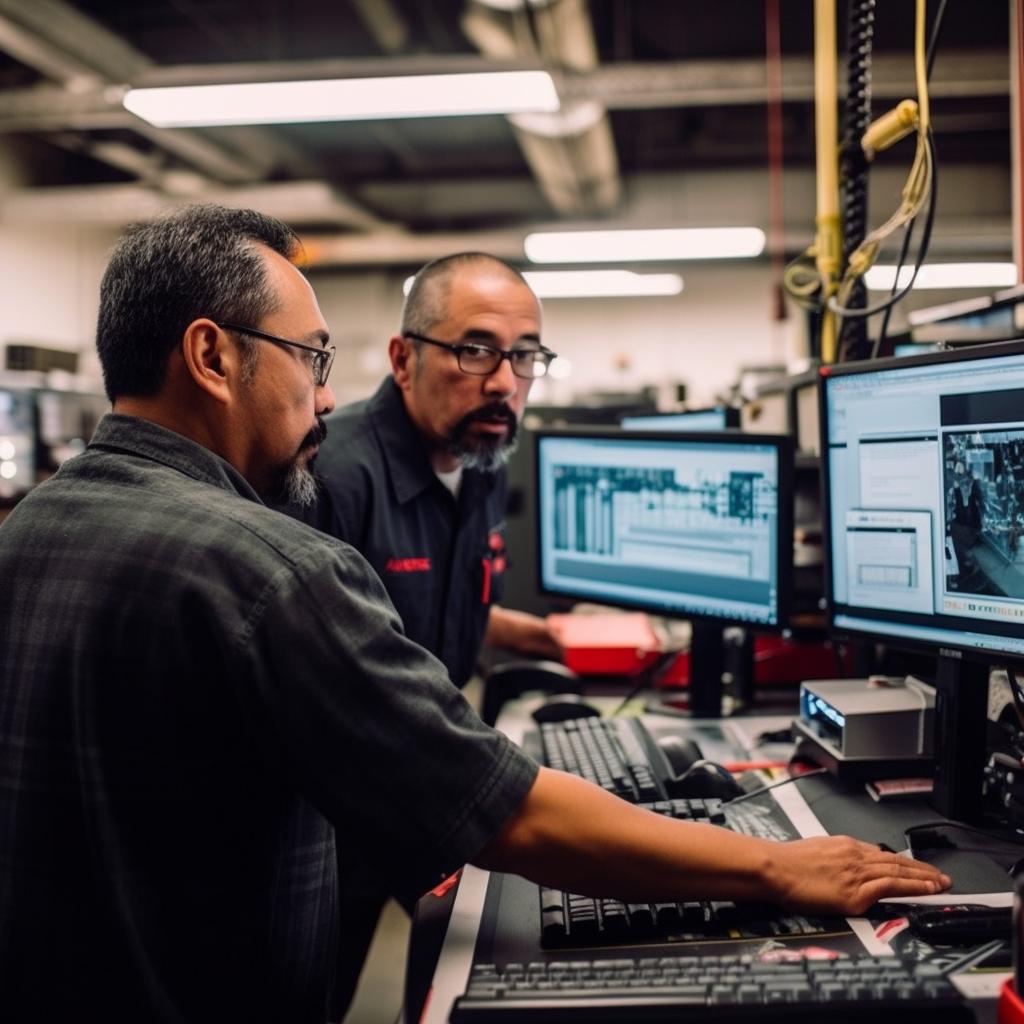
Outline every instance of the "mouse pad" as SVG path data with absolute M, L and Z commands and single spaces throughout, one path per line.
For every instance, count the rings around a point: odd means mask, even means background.
M 843 784 L 829 776 L 815 776 L 796 782 L 806 802 L 828 833 L 851 835 L 863 841 L 885 845 L 893 850 L 903 852 L 907 847 L 906 831 L 909 827 L 937 823 L 941 817 L 923 798 L 891 803 L 879 803 L 868 797 L 862 785 Z M 1006 856 L 1020 857 L 1021 848 L 950 827 L 940 831 L 955 846 L 915 844 L 915 857 L 934 864 L 951 877 L 954 883 L 949 895 L 1012 891 L 1012 881 L 1006 870 Z

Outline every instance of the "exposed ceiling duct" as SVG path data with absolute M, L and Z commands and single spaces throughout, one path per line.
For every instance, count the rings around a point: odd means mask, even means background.
M 551 114 L 519 114 L 509 116 L 524 155 L 546 198 L 559 214 L 567 216 L 594 216 L 614 210 L 621 199 L 621 182 L 613 137 L 604 106 L 594 100 L 563 97 L 562 110 Z M 469 0 L 462 21 L 463 30 L 482 52 L 494 58 L 540 57 L 550 71 L 589 72 L 598 67 L 598 56 L 589 14 L 584 0 L 553 0 L 547 4 L 500 11 L 477 0 Z

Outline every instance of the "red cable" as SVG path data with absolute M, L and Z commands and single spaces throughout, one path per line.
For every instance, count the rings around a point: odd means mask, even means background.
M 779 4 L 778 0 L 765 0 L 767 99 L 767 130 L 769 185 L 769 248 L 771 252 L 777 304 L 775 319 L 780 320 L 785 318 L 782 283 L 785 264 L 785 251 L 783 193 L 782 71 Z

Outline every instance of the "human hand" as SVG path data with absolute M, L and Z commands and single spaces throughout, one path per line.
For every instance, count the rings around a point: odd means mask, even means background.
M 929 895 L 948 889 L 952 880 L 933 866 L 882 850 L 877 846 L 844 836 L 797 840 L 773 845 L 771 855 L 773 863 L 768 874 L 776 891 L 775 900 L 784 906 L 807 911 L 859 915 L 879 900 L 888 897 Z

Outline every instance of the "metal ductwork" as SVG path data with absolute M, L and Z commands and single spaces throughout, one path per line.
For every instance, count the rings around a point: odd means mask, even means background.
M 558 113 L 508 116 L 524 155 L 544 195 L 558 213 L 567 216 L 593 216 L 609 212 L 619 204 L 622 189 L 615 146 L 606 110 L 600 102 L 588 99 L 574 99 L 563 96 L 562 108 Z M 502 59 L 539 58 L 558 79 L 559 73 L 581 74 L 597 69 L 599 57 L 585 0 L 524 0 L 520 3 L 469 0 L 462 19 L 463 31 L 486 56 Z

